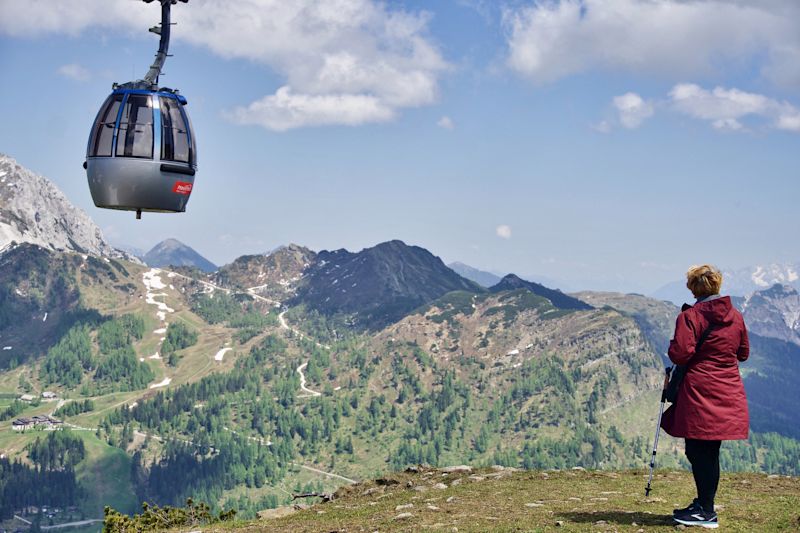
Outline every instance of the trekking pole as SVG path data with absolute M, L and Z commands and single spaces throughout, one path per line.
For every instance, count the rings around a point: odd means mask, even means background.
M 655 434 L 652 453 L 649 468 L 649 476 L 645 491 L 648 498 L 651 491 L 651 484 L 654 472 L 657 449 L 660 431 L 660 425 L 666 401 L 666 396 L 671 374 L 674 367 L 665 367 L 665 375 L 660 404 L 658 417 L 656 423 Z

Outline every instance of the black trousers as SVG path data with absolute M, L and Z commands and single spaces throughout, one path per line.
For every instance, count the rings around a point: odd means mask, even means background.
M 700 440 L 686 438 L 685 443 L 685 453 L 692 466 L 692 471 L 697 490 L 699 503 L 705 511 L 714 512 L 714 500 L 720 477 L 719 454 L 721 440 Z

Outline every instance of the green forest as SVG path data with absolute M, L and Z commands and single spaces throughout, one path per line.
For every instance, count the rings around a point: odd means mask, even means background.
M 144 388 L 152 381 L 155 375 L 148 365 L 140 361 L 132 345 L 144 336 L 144 319 L 134 315 L 121 315 L 123 316 L 105 320 L 93 331 L 91 324 L 84 323 L 74 326 L 52 347 L 48 350 L 40 366 L 39 376 L 44 385 L 57 384 L 70 389 L 79 387 L 83 396 L 91 396 L 103 392 L 136 390 Z M 91 375 L 92 380 L 85 380 L 86 375 Z
M 75 468 L 85 457 L 85 447 L 82 439 L 74 435 L 68 430 L 51 432 L 44 438 L 37 437 L 27 448 L 28 458 L 32 464 L 0 457 L 0 519 L 10 519 L 16 510 L 31 505 L 46 505 L 64 507 L 77 504 L 84 493 L 76 481 Z

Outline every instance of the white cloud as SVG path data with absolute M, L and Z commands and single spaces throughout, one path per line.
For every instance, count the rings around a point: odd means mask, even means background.
M 376 0 L 241 0 L 234 2 L 219 0 L 195 0 L 188 4 L 177 4 L 173 10 L 173 20 L 179 24 L 173 31 L 173 39 L 207 48 L 221 57 L 245 59 L 260 63 L 283 78 L 280 88 L 248 105 L 237 106 L 225 114 L 238 122 L 280 130 L 304 126 L 335 124 L 359 124 L 389 120 L 402 109 L 435 103 L 438 93 L 438 78 L 450 67 L 426 32 L 430 16 L 425 13 L 413 13 Z M 93 26 L 145 36 L 148 27 L 158 20 L 160 11 L 149 4 L 127 0 L 25 0 L 0 0 L 0 33 L 16 36 L 56 33 L 75 35 Z M 177 57 L 168 61 L 178 61 L 187 48 L 172 46 Z
M 500 225 L 496 227 L 496 235 L 501 238 L 506 239 L 510 239 L 512 235 L 512 231 L 510 225 Z
M 607 69 L 654 73 L 667 77 L 683 77 L 709 74 L 731 65 L 749 68 L 754 60 L 762 61 L 762 75 L 783 86 L 800 87 L 800 34 L 797 30 L 797 22 L 800 18 L 800 2 L 768 0 L 563 0 L 538 2 L 506 11 L 503 18 L 508 34 L 508 66 L 537 83 L 551 82 L 567 76 L 596 69 Z
M 307 126 L 318 126 L 338 124 L 354 126 L 370 122 L 380 122 L 390 120 L 394 115 L 393 110 L 375 97 L 367 95 L 342 94 L 336 95 L 322 95 L 294 94 L 289 86 L 283 86 L 273 95 L 269 95 L 245 107 L 237 108 L 227 116 L 239 124 L 257 124 L 276 131 L 284 131 L 289 129 Z
M 669 95 L 671 105 L 673 109 L 688 116 L 710 122 L 715 129 L 734 131 L 745 129 L 740 119 L 747 117 L 758 117 L 768 120 L 771 126 L 778 129 L 800 132 L 800 111 L 790 103 L 776 100 L 760 94 L 747 92 L 734 88 L 717 87 L 712 90 L 705 89 L 696 84 L 685 83 L 674 86 Z
M 91 77 L 90 71 L 86 68 L 78 64 L 65 64 L 58 68 L 57 73 L 65 77 L 77 81 L 88 81 Z
M 441 127 L 441 128 L 449 130 L 453 130 L 454 128 L 454 124 L 452 120 L 447 116 L 442 116 L 437 122 L 437 126 Z
M 629 92 L 613 98 L 613 104 L 618 113 L 620 122 L 625 128 L 632 129 L 638 128 L 642 122 L 654 114 L 654 109 L 653 104 L 644 100 L 637 93 Z

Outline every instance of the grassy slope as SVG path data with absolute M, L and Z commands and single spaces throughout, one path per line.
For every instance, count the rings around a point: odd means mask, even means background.
M 77 473 L 78 482 L 88 489 L 88 497 L 83 503 L 82 507 L 87 517 L 102 517 L 104 506 L 108 505 L 126 512 L 134 512 L 138 510 L 138 502 L 130 480 L 130 457 L 121 449 L 109 446 L 106 442 L 99 440 L 92 432 L 77 432 L 83 437 L 87 453 L 87 457 L 79 466 Z
M 334 502 L 317 505 L 284 518 L 203 527 L 203 531 L 284 531 L 288 532 L 349 531 L 510 531 L 675 531 L 670 512 L 676 507 L 685 505 L 693 495 L 693 483 L 688 472 L 659 471 L 654 481 L 654 490 L 649 499 L 644 498 L 645 475 L 643 470 L 616 472 L 582 471 L 548 472 L 525 471 L 517 472 L 485 470 L 478 472 L 479 478 L 470 478 L 468 474 L 451 474 L 444 476 L 437 469 L 418 473 L 401 473 L 389 476 L 399 484 L 382 487 L 371 481 L 352 487 Z M 800 524 L 800 479 L 751 474 L 725 474 L 722 479 L 717 500 L 721 526 L 727 531 L 796 531 Z M 445 489 L 435 489 L 432 485 L 441 482 L 450 485 Z M 401 513 L 411 513 L 412 517 L 395 519 Z M 414 504 L 411 508 L 397 509 L 398 505 Z M 428 488 L 423 493 L 415 489 L 420 486 Z

